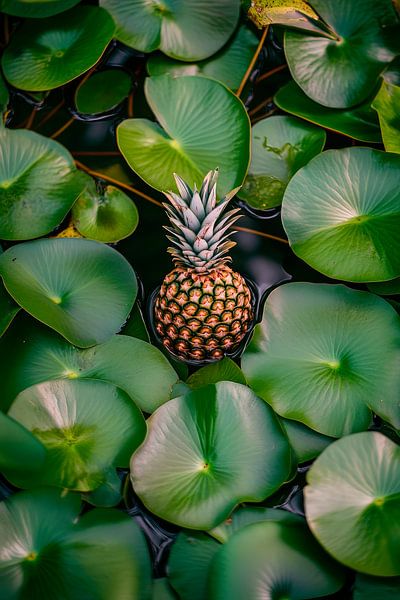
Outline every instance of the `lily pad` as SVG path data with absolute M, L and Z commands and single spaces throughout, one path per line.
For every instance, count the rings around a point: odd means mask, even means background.
M 397 367 L 400 356 L 400 319 L 395 310 L 384 300 L 367 292 L 350 289 L 342 285 L 296 283 L 283 285 L 272 292 L 267 299 L 261 324 L 257 325 L 253 339 L 242 357 L 242 368 L 253 391 L 268 402 L 279 415 L 298 421 L 327 436 L 337 437 L 368 428 L 372 418 L 371 409 L 398 428 L 400 424 L 399 387 L 400 373 Z
M 235 29 L 239 18 L 240 8 L 240 0 L 220 0 L 216 2 L 212 0 L 164 0 L 160 2 L 148 2 L 148 0 L 101 0 L 100 4 L 110 12 L 117 26 L 116 38 L 125 44 L 143 52 L 150 52 L 159 49 L 167 55 L 180 60 L 191 61 L 204 59 L 216 53 L 227 41 Z
M 136 302 L 129 317 L 121 331 L 123 335 L 129 336 L 140 339 L 147 342 L 150 342 L 150 338 L 145 321 L 144 320 L 141 307 L 140 307 L 138 302 Z
M 125 392 L 111 384 L 98 381 L 74 381 L 58 380 L 35 385 L 21 392 L 12 404 L 8 414 L 34 434 L 47 450 L 46 459 L 42 472 L 34 477 L 15 476 L 11 481 L 21 487 L 31 487 L 39 485 L 50 485 L 73 490 L 88 491 L 96 489 L 106 481 L 107 470 L 111 467 L 127 467 L 132 453 L 143 441 L 146 431 L 145 421 L 140 411 Z
M 220 83 L 203 77 L 187 76 L 175 78 L 164 75 L 145 80 L 145 92 L 147 100 L 160 125 L 146 119 L 129 119 L 122 122 L 117 129 L 117 142 L 122 153 L 131 168 L 149 185 L 159 190 L 177 190 L 173 172 L 178 173 L 185 180 L 200 186 L 204 177 L 209 170 L 219 166 L 220 172 L 218 183 L 218 193 L 222 196 L 243 183 L 250 157 L 250 127 L 248 115 L 241 101 L 231 92 Z
M 282 222 L 294 253 L 319 272 L 333 278 L 356 282 L 366 282 L 390 280 L 400 275 L 400 238 L 398 234 L 400 223 L 400 156 L 364 147 L 353 147 L 336 150 L 330 150 L 316 157 L 292 178 L 286 190 L 282 206 Z
M 132 80 L 129 74 L 121 69 L 115 68 L 96 72 L 92 75 L 79 86 L 75 95 L 75 104 L 78 111 L 83 114 L 100 114 L 111 110 L 116 107 L 128 96 L 132 86 Z
M 343 570 L 324 552 L 308 530 L 304 520 L 300 516 L 296 520 L 268 521 L 250 524 L 236 532 L 220 550 L 213 562 L 210 574 L 210 596 L 215 600 L 242 600 L 247 597 L 256 600 L 278 598 L 296 600 L 309 599 L 334 593 L 342 587 L 345 579 Z
M 131 235 L 135 230 L 139 221 L 139 215 L 136 206 L 129 196 L 119 189 L 113 186 L 107 186 L 103 188 L 92 181 L 82 192 L 75 203 L 72 210 L 73 224 L 77 231 L 85 237 L 107 243 L 117 242 Z
M 357 573 L 353 590 L 353 600 L 393 600 L 396 598 L 400 597 L 400 577 L 375 577 L 359 573 Z
M 82 347 L 88 347 L 106 341 L 115 333 L 120 330 L 134 303 L 137 291 L 137 282 L 133 269 L 123 256 L 108 246 L 90 240 L 65 238 L 39 240 L 13 246 L 0 256 L 0 272 L 7 290 L 17 303 L 36 318 L 57 331 L 73 344 Z
M 376 113 L 373 109 L 369 100 L 359 105 L 349 109 L 331 108 L 323 106 L 309 98 L 294 81 L 290 81 L 289 83 L 279 89 L 274 98 L 274 102 L 278 107 L 287 112 L 328 129 L 342 134 L 354 139 L 374 143 L 382 143 L 381 135 L 378 118 Z
M 239 87 L 243 77 L 253 57 L 258 45 L 258 39 L 254 33 L 245 25 L 241 25 L 235 34 L 219 52 L 208 59 L 194 63 L 188 63 L 174 60 L 161 54 L 157 55 L 151 55 L 147 63 L 147 68 L 149 75 L 154 76 L 162 75 L 167 73 L 174 76 L 191 75 L 202 75 L 219 81 L 234 91 Z
M 312 6 L 335 34 L 336 39 L 329 39 L 316 33 L 303 33 L 292 31 L 285 31 L 285 53 L 292 76 L 305 93 L 313 100 L 320 104 L 334 108 L 347 108 L 360 103 L 368 97 L 382 72 L 398 53 L 398 43 L 399 31 L 396 15 L 391 0 L 359 0 L 351 2 L 347 0 L 312 0 Z
M 12 478 L 13 474 L 21 477 L 37 474 L 43 467 L 46 455 L 46 450 L 39 440 L 26 429 L 13 419 L 4 414 L 0 410 L 0 471 L 8 478 Z
M 321 152 L 327 139 L 324 130 L 287 116 L 273 116 L 262 120 L 255 124 L 252 129 L 252 156 L 249 170 L 244 183 L 238 194 L 240 198 L 244 200 L 252 207 L 263 210 L 275 207 L 280 205 L 287 185 L 292 176 L 315 156 Z
M 78 4 L 79 0 L 1 0 L 0 5 L 0 10 L 5 13 L 10 15 L 22 17 L 40 18 L 51 16 L 67 10 Z
M 229 382 L 222 382 L 215 385 L 206 386 L 170 401 L 159 408 L 148 420 L 148 433 L 144 443 L 134 454 L 131 461 L 131 479 L 134 490 L 148 509 L 166 520 L 185 527 L 197 529 L 210 529 L 226 518 L 237 503 L 244 501 L 260 501 L 273 493 L 291 475 L 292 457 L 290 447 L 274 413 L 245 386 Z
M 79 496 L 52 489 L 18 492 L 0 504 L 0 526 L 2 533 L 2 542 L 0 550 L 0 595 L 8 600 L 17 600 L 24 597 L 33 600 L 48 598 L 55 600 L 75 600 L 82 597 L 103 600 L 114 598 L 129 598 L 133 600 L 150 600 L 151 574 L 150 559 L 144 536 L 134 520 L 120 511 L 95 509 L 80 516 L 81 506 Z
M 259 29 L 264 28 L 272 24 L 284 25 L 298 29 L 309 31 L 315 31 L 321 34 L 326 30 L 326 26 L 320 19 L 309 3 L 302 0 L 253 0 L 248 11 L 248 16 Z
M 9 94 L 8 89 L 5 83 L 3 76 L 0 73 L 0 112 L 4 113 L 6 111 L 9 100 Z M 3 122 L 1 118 L 0 121 L 0 128 L 3 124 Z
M 194 372 L 187 380 L 187 385 L 194 389 L 198 388 L 205 385 L 216 383 L 223 381 L 230 381 L 246 385 L 246 379 L 243 373 L 237 364 L 227 356 L 221 360 L 203 367 Z
M 178 376 L 164 355 L 155 347 L 143 341 L 127 336 L 113 336 L 109 341 L 84 350 L 72 346 L 56 333 L 21 315 L 0 343 L 0 378 L 3 382 L 0 406 L 6 411 L 15 397 L 24 389 L 38 383 L 56 379 L 93 379 L 109 382 L 124 390 L 132 399 L 139 408 L 149 413 L 169 399 L 172 386 L 178 380 Z
M 0 337 L 3 335 L 18 312 L 19 312 L 20 308 L 13 300 L 6 290 L 2 282 L 0 280 Z
M 400 87 L 384 81 L 377 95 L 372 104 L 378 113 L 384 145 L 387 152 L 391 152 L 400 153 Z
M 400 576 L 399 540 L 400 536 L 400 447 L 379 432 L 363 432 L 343 438 L 330 445 L 314 463 L 307 475 L 308 485 L 305 489 L 305 504 L 307 521 L 313 533 L 325 549 L 339 561 L 354 569 L 371 575 L 384 576 Z
M 52 89 L 63 85 L 74 79 L 92 67 L 100 58 L 113 36 L 115 27 L 112 18 L 105 9 L 92 6 L 80 6 L 58 15 L 33 22 L 27 21 L 17 30 L 3 53 L 2 64 L 5 77 L 14 86 L 20 89 L 30 91 L 43 91 Z
M 26 240 L 45 235 L 61 223 L 86 184 L 86 177 L 76 169 L 71 155 L 61 144 L 34 132 L 26 130 L 12 130 L 0 128 L 0 207 L 0 238 L 7 240 Z
M 370 291 L 379 295 L 384 295 L 382 296 L 400 294 L 400 277 L 399 277 L 392 280 L 383 282 L 369 283 L 367 286 Z
M 323 435 L 307 427 L 302 423 L 293 420 L 281 418 L 281 423 L 288 437 L 290 443 L 300 464 L 315 458 L 331 443 L 336 440 L 334 438 Z

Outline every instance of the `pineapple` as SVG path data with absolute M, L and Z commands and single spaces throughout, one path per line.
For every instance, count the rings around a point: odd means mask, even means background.
M 168 231 L 167 237 L 175 246 L 167 249 L 173 258 L 175 268 L 165 277 L 155 302 L 154 313 L 156 330 L 163 344 L 169 351 L 180 359 L 196 361 L 220 360 L 226 353 L 234 352 L 244 337 L 253 319 L 253 301 L 251 292 L 244 278 L 227 265 L 232 259 L 226 254 L 236 243 L 228 239 L 231 234 L 228 230 L 239 217 L 238 208 L 223 212 L 239 188 L 232 191 L 217 204 L 216 191 L 218 170 L 208 172 L 199 193 L 194 186 L 194 192 L 179 176 L 174 175 L 179 193 L 164 193 L 171 204 L 163 203 L 172 226 L 164 228 Z

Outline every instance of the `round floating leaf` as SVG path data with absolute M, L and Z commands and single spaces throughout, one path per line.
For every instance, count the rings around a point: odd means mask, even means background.
M 49 489 L 17 493 L 0 504 L 0 528 L 2 532 L 2 542 L 0 550 L 0 595 L 8 600 L 17 600 L 24 597 L 34 600 L 49 598 L 56 600 L 75 600 L 79 598 L 95 598 L 99 600 L 108 600 L 112 598 L 128 598 L 132 600 L 149 600 L 151 587 L 151 571 L 149 554 L 143 534 L 132 518 L 120 511 L 95 509 L 80 516 L 80 500 L 78 495 Z
M 29 477 L 14 477 L 12 481 L 22 487 L 30 487 L 38 485 L 49 485 L 82 491 L 90 491 L 96 489 L 106 481 L 107 470 L 110 466 L 127 467 L 132 453 L 138 447 L 145 437 L 146 427 L 144 419 L 140 411 L 124 391 L 111 384 L 98 381 L 71 381 L 59 380 L 39 384 L 26 389 L 15 399 L 8 414 L 20 423 L 35 435 L 47 449 L 46 460 L 42 472 L 33 479 Z
M 15 16 L 23 17 L 40 18 L 51 16 L 64 11 L 78 4 L 79 0 L 1 0 L 0 5 L 1 12 Z
M 143 316 L 142 311 L 137 301 L 136 302 L 129 317 L 121 331 L 124 335 L 133 337 L 150 343 L 150 337 Z
M 83 191 L 78 198 L 72 209 L 73 224 L 79 233 L 88 238 L 107 243 L 116 242 L 127 237 L 133 233 L 139 223 L 139 215 L 135 204 L 123 191 L 113 186 L 107 186 L 103 189 L 96 188 L 96 184 L 93 180 Z
M 5 289 L 3 284 L 0 279 L 0 337 L 3 335 L 18 312 L 19 312 L 20 308 L 13 300 L 10 296 Z
M 13 419 L 7 416 L 0 411 L 0 471 L 8 478 L 14 474 L 22 477 L 33 474 L 37 475 L 38 471 L 43 467 L 46 455 L 46 450 L 39 440 L 26 429 Z
M 0 256 L 0 274 L 3 278 L 7 290 L 22 307 L 36 318 L 60 333 L 69 341 L 78 346 L 87 347 L 106 341 L 121 328 L 133 305 L 137 291 L 137 281 L 132 267 L 117 251 L 108 246 L 90 240 L 66 239 L 47 239 L 16 245 L 10 248 Z
M 284 434 L 273 412 L 246 387 L 235 383 L 223 382 L 204 387 L 172 400 L 160 407 L 148 420 L 148 433 L 145 441 L 132 457 L 131 466 L 131 478 L 134 489 L 147 508 L 162 518 L 182 526 L 197 529 L 210 529 L 226 518 L 237 503 L 244 501 L 260 501 L 275 491 L 290 476 L 292 461 L 291 450 Z
M 162 75 L 167 73 L 174 76 L 191 75 L 203 75 L 219 81 L 234 91 L 239 87 L 243 77 L 253 57 L 258 44 L 258 39 L 253 32 L 244 25 L 241 25 L 235 34 L 223 48 L 209 59 L 195 63 L 187 63 L 171 59 L 161 54 L 157 55 L 151 55 L 147 63 L 147 68 L 149 75 L 154 76 Z
M 312 0 L 312 6 L 334 33 L 336 39 L 330 39 L 314 33 L 305 34 L 292 31 L 285 31 L 285 53 L 289 67 L 294 79 L 308 96 L 322 105 L 337 108 L 346 108 L 359 103 L 369 96 L 379 76 L 386 66 L 398 53 L 398 42 L 399 30 L 397 26 L 397 18 L 391 0 L 352 0 Z
M 288 116 L 273 116 L 262 120 L 255 124 L 252 129 L 252 156 L 248 174 L 238 195 L 254 208 L 261 209 L 268 209 L 280 205 L 287 185 L 292 176 L 315 156 L 322 151 L 327 136 L 323 130 Z
M 400 87 L 384 81 L 377 95 L 372 104 L 378 113 L 382 134 L 384 144 L 386 151 L 391 152 L 400 153 Z
M 226 357 L 221 360 L 211 364 L 207 365 L 196 371 L 187 379 L 186 384 L 193 389 L 209 384 L 217 383 L 223 381 L 230 381 L 246 385 L 246 378 L 236 363 L 228 357 Z
M 267 299 L 261 324 L 256 326 L 254 338 L 242 357 L 242 368 L 252 389 L 284 417 L 302 422 L 307 426 L 328 436 L 337 437 L 368 428 L 371 421 L 371 409 L 399 428 L 400 424 L 399 395 L 400 372 L 397 366 L 400 358 L 400 318 L 389 304 L 377 296 L 340 285 L 289 283 L 274 290 Z
M 113 37 L 114 29 L 114 24 L 110 15 L 102 8 L 90 6 L 80 6 L 60 15 L 33 22 L 27 21 L 17 30 L 3 54 L 2 64 L 5 77 L 12 85 L 23 90 L 32 91 L 44 91 L 66 84 L 86 71 L 97 62 Z
M 197 532 L 186 533 L 180 532 L 173 544 L 169 558 L 168 565 L 168 578 L 170 583 L 177 593 L 180 600 L 204 600 L 209 597 L 208 592 L 208 575 L 211 564 L 220 548 L 221 544 L 205 533 Z
M 110 12 L 117 26 L 116 38 L 126 44 L 142 52 L 150 52 L 157 49 L 174 58 L 187 61 L 204 59 L 216 53 L 227 41 L 235 29 L 240 14 L 240 0 L 220 0 L 216 2 L 212 0 L 163 0 L 163 2 L 148 2 L 148 0 L 101 0 L 100 4 Z
M 295 520 L 269 521 L 250 524 L 234 534 L 220 550 L 213 562 L 210 574 L 210 596 L 215 600 L 241 600 L 248 598 L 259 600 L 278 598 L 296 600 L 308 599 L 331 594 L 339 590 L 344 582 L 344 575 L 340 567 L 327 555 L 322 550 L 310 533 L 303 519 L 299 517 Z
M 131 119 L 123 121 L 117 128 L 117 139 L 119 148 L 131 168 L 149 185 L 159 190 L 177 190 L 173 175 L 174 171 L 191 184 L 195 183 L 200 186 L 204 177 L 208 171 L 219 166 L 220 174 L 218 185 L 219 194 L 224 195 L 242 183 L 246 173 L 250 155 L 250 128 L 248 115 L 241 101 L 231 92 L 220 83 L 201 77 L 188 76 L 173 78 L 168 75 L 153 78 L 148 78 L 145 83 L 146 98 L 161 126 L 145 119 Z
M 1 407 L 6 411 L 13 400 L 22 390 L 35 384 L 54 379 L 95 379 L 112 383 L 125 391 L 133 400 L 138 407 L 147 412 L 151 412 L 169 399 L 172 387 L 179 377 L 164 355 L 155 347 L 143 341 L 126 336 L 113 336 L 109 341 L 84 350 L 72 346 L 55 333 L 26 318 L 19 318 L 0 343 L 0 378 L 3 382 L 1 398 Z
M 119 105 L 128 95 L 132 86 L 132 81 L 130 75 L 121 69 L 115 68 L 96 72 L 92 75 L 78 87 L 75 96 L 75 104 L 78 111 L 84 114 L 95 114 L 107 112 Z
M 101 485 L 91 492 L 86 492 L 82 493 L 82 498 L 87 502 L 98 507 L 113 507 L 120 503 L 122 499 L 122 482 L 115 469 L 109 469 L 105 476 L 105 480 Z
M 294 81 L 290 81 L 289 83 L 279 89 L 274 98 L 275 104 L 281 109 L 294 115 L 331 130 L 361 141 L 377 143 L 381 143 L 381 134 L 378 120 L 376 112 L 372 109 L 369 101 L 350 109 L 329 108 L 315 102 L 308 97 Z
M 400 597 L 400 577 L 375 577 L 357 573 L 353 590 L 353 600 L 393 600 Z
M 25 240 L 45 235 L 61 223 L 85 185 L 86 177 L 76 169 L 71 155 L 61 144 L 31 131 L 0 128 L 0 238 L 7 240 Z
M 281 423 L 287 435 L 299 463 L 302 463 L 316 458 L 330 443 L 334 441 L 334 438 L 323 435 L 307 427 L 303 424 L 297 421 L 282 418 Z
M 400 537 L 400 447 L 379 432 L 363 432 L 340 439 L 326 449 L 312 466 L 307 476 L 308 485 L 305 489 L 305 502 L 307 521 L 313 533 L 326 550 L 339 561 L 354 569 L 371 575 L 386 576 L 400 575 L 399 541 Z
M 400 294 L 400 277 L 389 281 L 373 283 L 369 283 L 367 287 L 370 291 L 379 295 L 384 295 L 382 296 Z
M 400 223 L 400 156 L 368 148 L 355 147 L 338 150 L 330 150 L 316 157 L 292 178 L 285 192 L 282 208 L 282 221 L 291 246 L 295 254 L 315 269 L 330 277 L 347 281 L 364 282 L 390 280 L 400 275 L 400 238 L 398 234 Z

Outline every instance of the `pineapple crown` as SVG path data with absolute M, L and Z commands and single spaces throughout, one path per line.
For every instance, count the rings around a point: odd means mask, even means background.
M 218 175 L 218 168 L 206 174 L 199 192 L 194 185 L 193 191 L 178 175 L 174 175 L 179 194 L 170 191 L 164 193 L 171 204 L 163 203 L 172 227 L 164 227 L 168 232 L 167 238 L 173 243 L 175 247 L 169 247 L 168 251 L 172 256 L 176 266 L 193 268 L 197 273 L 203 273 L 222 267 L 232 260 L 226 253 L 236 244 L 228 238 L 234 231 L 227 231 L 239 217 L 239 208 L 233 209 L 224 214 L 225 209 L 230 201 L 237 192 L 239 187 L 231 191 L 217 204 L 216 190 Z

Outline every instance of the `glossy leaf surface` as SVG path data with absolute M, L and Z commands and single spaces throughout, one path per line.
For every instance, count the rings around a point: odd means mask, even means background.
M 208 59 L 194 63 L 190 63 L 174 60 L 161 54 L 157 55 L 152 55 L 147 62 L 147 68 L 149 75 L 154 76 L 165 74 L 167 73 L 174 76 L 191 75 L 202 75 L 219 81 L 234 91 L 238 88 L 255 52 L 258 45 L 258 40 L 254 33 L 245 25 L 241 25 L 237 31 L 227 43 L 219 52 Z
M 22 476 L 30 474 L 37 473 L 43 467 L 46 455 L 45 448 L 38 439 L 16 421 L 0 411 L 0 469 L 2 473 L 8 477 L 13 474 Z
M 92 75 L 78 87 L 75 96 L 75 104 L 78 111 L 84 114 L 96 114 L 106 112 L 118 106 L 128 95 L 132 86 L 132 81 L 130 75 L 121 69 L 109 69 L 96 72 Z
M 378 113 L 385 150 L 391 152 L 400 153 L 400 87 L 384 81 L 377 95 L 372 104 Z
M 375 577 L 358 573 L 357 572 L 353 592 L 353 600 L 380 600 L 393 600 L 398 597 L 400 597 L 400 577 Z
M 219 83 L 202 77 L 187 76 L 175 78 L 165 75 L 152 78 L 148 78 L 145 83 L 146 98 L 160 125 L 146 119 L 129 119 L 122 122 L 117 129 L 117 140 L 119 148 L 131 168 L 149 185 L 159 190 L 177 190 L 173 174 L 177 173 L 192 186 L 195 181 L 199 188 L 207 172 L 219 166 L 220 172 L 218 183 L 219 194 L 224 195 L 242 183 L 246 173 L 250 155 L 250 130 L 249 119 L 242 103 L 236 96 Z
M 245 200 L 250 206 L 259 209 L 268 209 L 280 205 L 287 185 L 292 176 L 315 156 L 321 152 L 325 143 L 326 135 L 323 130 L 294 118 L 286 116 L 272 116 L 257 122 L 252 128 L 252 156 L 249 170 L 244 183 L 238 194 L 240 198 Z
M 319 15 L 330 27 L 334 34 L 334 40 L 315 34 L 307 34 L 291 31 L 285 32 L 285 53 L 292 76 L 307 95 L 320 104 L 334 108 L 346 108 L 360 103 L 369 96 L 379 76 L 386 66 L 398 54 L 398 42 L 399 32 L 396 16 L 391 0 L 351 0 L 312 0 L 312 6 Z
M 105 341 L 120 330 L 132 307 L 137 293 L 137 281 L 132 267 L 118 252 L 107 246 L 94 241 L 79 239 L 46 239 L 17 245 L 10 248 L 0 256 L 0 274 L 3 278 L 7 290 L 17 303 L 36 318 L 60 333 L 69 341 L 80 347 L 88 347 Z
M 169 399 L 172 386 L 178 380 L 178 376 L 164 355 L 155 347 L 143 341 L 127 336 L 115 335 L 108 341 L 88 349 L 80 349 L 71 345 L 54 332 L 25 318 L 18 318 L 0 344 L 0 377 L 3 381 L 3 385 L 0 405 L 3 410 L 7 410 L 13 400 L 22 390 L 35 384 L 54 379 L 93 379 L 109 382 L 124 390 L 132 399 L 138 407 L 146 412 L 150 412 Z
M 1 0 L 0 5 L 0 10 L 4 13 L 20 17 L 41 18 L 55 15 L 68 9 L 78 4 L 79 0 Z
M 10 43 L 3 53 L 2 64 L 5 77 L 14 86 L 20 89 L 30 91 L 45 91 L 65 84 L 74 79 L 86 71 L 96 63 L 103 53 L 114 34 L 114 24 L 110 15 L 102 8 L 91 6 L 79 6 L 59 15 L 31 22 L 25 21 L 13 36 Z
M 350 289 L 342 285 L 299 283 L 289 283 L 274 290 L 267 299 L 261 324 L 256 326 L 253 339 L 242 357 L 242 368 L 250 385 L 256 394 L 263 398 L 282 416 L 298 421 L 327 436 L 337 437 L 368 428 L 372 417 L 370 408 L 399 428 L 400 424 L 399 395 L 399 371 L 396 366 L 400 356 L 400 318 L 392 307 L 382 299 L 369 293 Z
M 293 420 L 281 418 L 281 423 L 287 435 L 299 463 L 303 463 L 317 457 L 328 445 L 334 441 L 334 438 L 323 435 L 305 426 L 303 423 Z
M 57 380 L 36 385 L 26 389 L 15 399 L 8 414 L 31 431 L 47 450 L 46 461 L 40 474 L 35 477 L 15 477 L 12 481 L 22 487 L 31 487 L 39 485 L 48 485 L 82 491 L 94 490 L 105 482 L 107 470 L 112 466 L 127 467 L 132 453 L 144 439 L 146 428 L 144 419 L 140 411 L 124 391 L 111 384 L 98 381 L 73 381 Z
M 349 567 L 368 574 L 380 576 L 391 576 L 400 575 L 399 541 L 400 537 L 400 447 L 379 432 L 363 432 L 343 438 L 328 447 L 312 466 L 307 476 L 308 485 L 305 489 L 305 505 L 308 524 L 318 540 L 331 555 Z
M 321 33 L 324 28 L 322 23 L 317 15 L 309 3 L 302 0 L 253 0 L 248 11 L 248 16 L 255 24 L 259 28 L 264 28 L 272 24 L 284 25 L 298 29 L 309 31 L 309 30 Z
M 8 600 L 15 600 L 28 597 L 33 600 L 43 600 L 48 597 L 57 600 L 75 600 L 79 598 L 95 598 L 99 600 L 108 600 L 112 598 L 128 598 L 132 600 L 150 600 L 151 580 L 150 560 L 144 536 L 134 521 L 122 512 L 110 509 L 106 511 L 98 509 L 79 517 L 81 507 L 79 496 L 74 494 L 66 494 L 61 491 L 47 489 L 18 493 L 0 504 L 0 527 L 2 531 L 2 542 L 0 550 L 0 594 Z
M 127 45 L 143 52 L 149 52 L 159 49 L 167 55 L 177 59 L 188 61 L 205 59 L 219 50 L 226 42 L 233 32 L 238 21 L 240 9 L 240 0 L 220 0 L 216 2 L 212 0 L 165 0 L 161 3 L 144 0 L 101 0 L 100 4 L 110 12 L 117 26 L 116 38 Z
M 45 235 L 61 223 L 85 185 L 86 179 L 75 167 L 73 159 L 67 149 L 57 142 L 31 131 L 0 128 L 0 238 L 6 240 L 26 240 Z
M 107 243 L 116 242 L 129 236 L 135 231 L 139 221 L 139 215 L 136 206 L 129 196 L 119 189 L 113 186 L 107 186 L 103 189 L 97 189 L 94 181 L 84 189 L 73 206 L 72 215 L 74 226 L 80 234 L 87 238 Z
M 162 518 L 185 527 L 197 529 L 210 529 L 226 518 L 236 504 L 243 501 L 259 501 L 271 494 L 290 476 L 292 457 L 288 442 L 273 412 L 244 385 L 226 382 L 204 387 L 172 400 L 160 407 L 148 420 L 148 433 L 144 443 L 131 458 L 131 478 L 134 489 L 147 508 Z
M 355 282 L 385 281 L 400 276 L 400 239 L 398 235 L 400 224 L 400 156 L 368 148 L 355 147 L 328 151 L 315 158 L 292 178 L 286 190 L 282 206 L 282 222 L 294 253 L 315 269 L 330 277 Z
M 368 142 L 381 143 L 381 134 L 377 115 L 371 106 L 370 100 L 352 108 L 347 109 L 333 108 L 325 107 L 309 98 L 293 80 L 279 89 L 274 98 L 275 104 L 283 110 L 311 122 L 354 139 Z
M 228 357 L 226 357 L 221 360 L 203 367 L 194 372 L 186 381 L 187 385 L 194 389 L 209 384 L 217 383 L 221 381 L 230 381 L 246 385 L 246 379 L 242 371 L 234 361 Z

